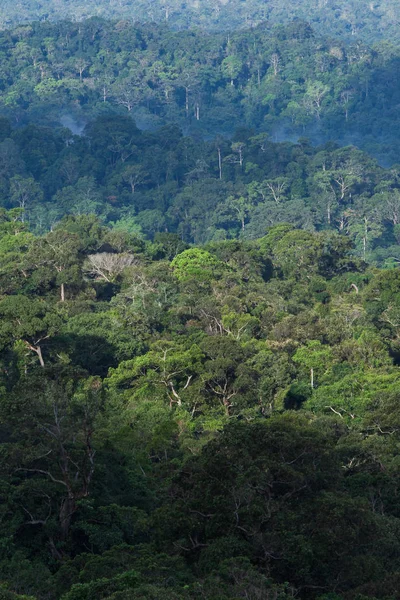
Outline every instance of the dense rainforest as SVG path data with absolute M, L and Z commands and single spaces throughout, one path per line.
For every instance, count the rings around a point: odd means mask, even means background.
M 400 159 L 398 5 L 393 1 L 250 1 L 11 1 L 3 0 L 0 14 L 0 600 L 397 600 L 400 596 Z
M 299 21 L 272 28 L 265 23 L 253 29 L 230 34 L 206 34 L 196 31 L 173 32 L 164 25 L 133 26 L 128 21 L 110 22 L 99 19 L 91 19 L 82 23 L 38 23 L 0 32 L 0 112 L 18 126 L 31 121 L 47 125 L 68 124 L 79 133 L 87 121 L 111 112 L 133 115 L 140 128 L 152 130 L 164 125 L 176 124 L 187 134 L 215 139 L 216 134 L 231 137 L 240 126 L 268 133 L 273 141 L 296 140 L 300 137 L 309 137 L 314 144 L 332 140 L 344 145 L 354 144 L 378 158 L 383 165 L 397 163 L 400 150 L 399 88 L 400 49 L 393 41 L 384 41 L 371 47 L 359 42 L 348 44 L 341 40 L 317 35 L 308 24 Z
M 149 243 L 123 230 L 107 228 L 91 215 L 66 216 L 50 233 L 35 237 L 21 220 L 21 208 L 1 212 L 0 237 L 1 463 L 0 598 L 14 600 L 20 595 L 42 599 L 185 600 L 289 599 L 354 600 L 398 598 L 400 570 L 399 452 L 400 312 L 398 269 L 378 270 L 356 257 L 348 237 L 330 232 L 313 233 L 278 224 L 257 240 L 225 240 L 189 248 L 176 233 L 159 233 Z
M 373 42 L 382 39 L 399 39 L 400 6 L 396 0 L 245 0 L 39 0 L 2 0 L 0 8 L 0 28 L 8 27 L 28 21 L 61 20 L 80 21 L 94 16 L 115 19 L 128 19 L 134 22 L 165 22 L 177 29 L 199 28 L 217 31 L 250 27 L 266 21 L 270 23 L 286 23 L 296 19 L 301 19 L 309 22 L 323 33 L 349 39 L 355 38 Z
M 172 32 L 160 26 L 135 26 L 93 20 L 80 24 L 67 23 L 32 25 L 3 33 L 1 62 L 3 73 L 0 107 L 4 115 L 0 129 L 0 184 L 2 205 L 7 209 L 18 205 L 36 233 L 44 233 L 65 214 L 97 213 L 103 220 L 151 236 L 160 231 L 178 232 L 186 243 L 199 243 L 239 236 L 252 239 L 262 236 L 267 226 L 286 221 L 304 229 L 348 232 L 362 258 L 379 264 L 399 259 L 400 204 L 398 167 L 384 168 L 356 148 L 323 141 L 332 138 L 342 143 L 357 138 L 363 148 L 394 164 L 400 149 L 400 120 L 396 117 L 397 61 L 386 46 L 372 52 L 361 46 L 349 47 L 320 39 L 304 22 L 271 30 L 264 27 L 231 36 Z M 276 141 L 285 136 L 299 139 L 297 144 Z M 317 145 L 312 146 L 302 134 L 308 133 Z
M 100 116 L 87 125 L 82 136 L 73 135 L 68 129 L 29 125 L 13 129 L 6 119 L 0 120 L 0 195 L 3 208 L 21 208 L 21 221 L 29 223 L 32 232 L 41 233 L 50 230 L 64 215 L 97 214 L 104 223 L 151 239 L 160 232 L 178 233 L 183 242 L 200 244 L 226 239 L 256 239 L 264 234 L 267 227 L 286 222 L 309 231 L 346 232 L 354 243 L 356 256 L 375 264 L 395 265 L 400 259 L 400 167 L 385 169 L 367 155 L 354 147 L 340 148 L 331 143 L 314 148 L 305 140 L 299 144 L 271 142 L 265 134 L 252 135 L 247 129 L 237 131 L 231 140 L 220 138 L 207 142 L 183 136 L 177 126 L 167 126 L 151 132 L 139 130 L 129 116 Z

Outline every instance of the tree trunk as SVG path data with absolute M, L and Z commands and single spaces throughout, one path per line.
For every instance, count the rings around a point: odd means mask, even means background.
M 60 290 L 61 302 L 64 302 L 65 300 L 65 284 L 63 283 L 62 282 Z
M 30 350 L 36 353 L 39 359 L 40 364 L 43 369 L 45 366 L 45 365 L 41 349 L 40 345 L 37 345 L 35 346 L 31 344 L 27 341 L 25 341 L 25 344 L 29 349 Z
M 77 508 L 76 504 L 75 499 L 71 493 L 69 493 L 62 503 L 60 509 L 59 516 L 61 531 L 61 536 L 63 540 L 67 539 L 69 534 L 71 523 L 71 519 Z
M 223 404 L 225 412 L 225 415 L 228 417 L 230 417 L 230 409 L 232 405 L 231 404 L 229 399 L 224 397 L 223 400 Z
M 41 367 L 44 368 L 45 366 L 45 365 L 42 353 L 41 348 L 42 347 L 38 346 L 34 349 L 38 356 Z
M 61 562 L 62 561 L 64 557 L 62 553 L 57 549 L 53 538 L 51 537 L 49 537 L 49 545 L 52 557 L 56 560 Z

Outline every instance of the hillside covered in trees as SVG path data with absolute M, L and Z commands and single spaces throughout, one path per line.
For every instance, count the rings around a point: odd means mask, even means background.
M 204 34 L 198 31 L 174 32 L 165 26 L 153 25 L 134 26 L 125 21 L 109 22 L 99 19 L 93 19 L 77 24 L 66 22 L 28 25 L 0 33 L 0 112 L 18 126 L 30 122 L 53 125 L 70 122 L 76 131 L 82 131 L 84 124 L 100 115 L 113 113 L 133 115 L 140 127 L 152 130 L 164 125 L 176 124 L 187 134 L 211 138 L 217 134 L 231 137 L 240 126 L 269 133 L 272 140 L 295 140 L 306 135 L 316 144 L 332 140 L 344 145 L 353 144 L 375 156 L 385 165 L 398 162 L 400 147 L 399 91 L 398 87 L 400 56 L 398 46 L 387 41 L 370 48 L 359 42 L 348 44 L 336 39 L 319 36 L 303 21 L 272 28 L 264 24 L 255 29 L 233 34 Z
M 2 0 L 0 18 L 0 600 L 398 600 L 400 593 L 400 369 L 400 155 L 398 7 L 394 2 L 277 1 L 109 2 Z
M 349 39 L 354 38 L 372 42 L 382 39 L 399 40 L 398 26 L 400 17 L 400 8 L 397 0 L 377 0 L 370 2 L 363 0 L 280 0 L 197 0 L 31 0 L 2 0 L 0 11 L 0 26 L 4 28 L 28 21 L 61 20 L 80 21 L 94 16 L 112 19 L 128 19 L 134 22 L 165 22 L 177 29 L 198 28 L 217 31 L 251 27 L 267 21 L 272 24 L 289 22 L 299 18 L 310 23 L 322 33 Z
M 0 598 L 15 600 L 20 595 L 43 599 L 182 600 L 260 598 L 338 600 L 397 599 L 400 569 L 399 524 L 399 313 L 399 270 L 376 270 L 354 256 L 350 240 L 341 234 L 305 232 L 280 224 L 256 241 L 216 241 L 205 246 L 187 247 L 176 234 L 159 233 L 153 242 L 144 242 L 125 231 L 107 228 L 92 216 L 69 216 L 45 236 L 35 236 L 22 224 L 19 209 L 1 213 L 0 238 L 1 463 Z
M 51 228 L 65 215 L 95 214 L 117 230 L 126 230 L 151 239 L 160 232 L 178 233 L 183 242 L 200 244 L 226 239 L 254 239 L 263 235 L 268 227 L 284 222 L 309 230 L 347 233 L 354 244 L 356 256 L 371 262 L 390 265 L 400 260 L 400 168 L 385 169 L 354 147 L 339 148 L 332 143 L 314 148 L 306 141 L 299 144 L 270 142 L 264 134 L 252 135 L 246 130 L 239 130 L 231 141 L 221 138 L 208 142 L 185 137 L 176 126 L 164 127 L 153 132 L 140 131 L 129 116 L 103 116 L 88 124 L 82 136 L 75 136 L 66 128 L 52 129 L 33 125 L 12 129 L 7 119 L 0 121 L 0 188 L 3 208 L 21 208 L 21 218 L 34 232 L 43 233 Z

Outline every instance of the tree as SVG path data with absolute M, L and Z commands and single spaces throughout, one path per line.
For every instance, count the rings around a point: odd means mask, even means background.
M 400 224 L 400 192 L 397 188 L 390 193 L 381 193 L 378 197 L 379 206 L 382 211 L 382 216 L 387 219 L 395 226 Z
M 194 414 L 197 405 L 196 394 L 192 391 L 194 380 L 201 373 L 203 355 L 196 343 L 186 348 L 170 342 L 155 343 L 148 353 L 131 361 L 122 362 L 119 367 L 111 371 L 108 384 L 114 388 L 125 389 L 129 386 L 134 392 L 133 398 L 137 401 L 153 398 L 155 400 L 159 398 L 166 400 L 170 408 L 183 406 Z
M 91 277 L 102 280 L 110 283 L 123 273 L 126 268 L 134 266 L 137 261 L 133 255 L 125 253 L 106 253 L 104 252 L 91 255 L 88 255 L 86 264 L 84 267 L 85 272 Z
M 192 248 L 177 255 L 171 263 L 171 266 L 175 275 L 179 281 L 184 282 L 194 278 L 198 281 L 208 281 L 217 278 L 220 272 L 224 270 L 224 265 L 207 251 L 197 248 Z
M 230 79 L 230 85 L 233 86 L 235 81 L 238 77 L 242 69 L 242 65 L 241 61 L 237 56 L 233 55 L 229 55 L 222 61 L 221 66 L 221 70 L 224 76 Z
M 16 175 L 10 179 L 10 199 L 13 204 L 18 206 L 22 210 L 21 215 L 22 222 L 26 219 L 27 212 L 34 203 L 39 203 L 43 198 L 43 193 L 37 182 L 32 178 L 24 178 L 19 175 Z
M 99 380 L 92 378 L 85 381 L 78 374 L 70 373 L 65 377 L 59 376 L 52 380 L 36 376 L 30 381 L 35 388 L 34 398 L 24 381 L 2 405 L 1 414 L 12 428 L 16 446 L 10 446 L 4 467 L 15 474 L 20 488 L 21 509 L 25 515 L 25 526 L 44 528 L 52 555 L 59 560 L 63 557 L 63 546 L 60 542 L 67 541 L 73 517 L 78 508 L 78 501 L 89 496 L 95 465 L 95 451 L 93 444 L 95 422 L 103 403 L 102 385 Z
M 272 180 L 265 180 L 260 186 L 262 190 L 264 200 L 264 195 L 272 196 L 273 200 L 278 204 L 285 199 L 286 194 L 285 194 L 288 184 L 288 180 L 284 177 L 280 177 Z
M 144 170 L 142 166 L 138 165 L 130 165 L 125 168 L 122 175 L 123 179 L 130 187 L 132 195 L 135 193 L 137 186 L 145 184 L 149 181 L 148 174 Z
M 230 196 L 227 200 L 223 208 L 223 214 L 228 215 L 232 215 L 234 219 L 239 221 L 241 229 L 243 235 L 245 231 L 246 220 L 249 213 L 252 207 L 252 203 L 250 199 L 243 196 L 236 197 Z
M 347 563 L 368 565 L 370 555 L 360 544 L 361 539 L 372 539 L 370 530 L 379 531 L 379 520 L 360 498 L 348 498 L 341 492 L 345 477 L 337 451 L 333 451 L 334 439 L 334 427 L 328 427 L 323 433 L 299 415 L 287 414 L 258 423 L 239 422 L 226 427 L 220 438 L 208 444 L 200 455 L 187 462 L 174 492 L 176 500 L 169 513 L 170 519 L 176 510 L 188 517 L 177 522 L 179 534 L 186 537 L 183 546 L 189 550 L 193 546 L 189 539 L 196 540 L 198 546 L 192 552 L 218 541 L 223 542 L 223 535 L 231 538 L 229 548 L 233 550 L 240 540 L 246 545 L 250 557 L 264 548 L 269 566 L 269 574 L 275 579 L 285 578 L 298 585 L 302 581 L 309 585 L 326 585 L 328 581 L 333 583 L 340 572 L 344 576 L 348 586 L 354 582 L 354 569 L 345 567 Z M 332 551 L 341 540 L 346 540 L 346 550 L 342 556 L 333 558 Z M 317 526 L 311 529 L 306 515 L 310 508 L 309 497 L 315 509 L 314 516 Z M 325 532 L 330 531 L 332 518 L 336 524 L 335 533 L 325 537 Z M 300 559 L 303 566 L 301 577 L 297 576 Z M 348 523 L 349 512 L 352 516 L 351 528 Z M 373 555 L 379 563 L 379 550 Z M 295 550 L 290 549 L 296 539 Z M 321 538 L 321 528 L 324 532 L 323 542 Z
M 81 285 L 81 277 L 80 273 L 81 261 L 80 253 L 82 246 L 78 235 L 69 233 L 59 229 L 55 229 L 44 237 L 35 241 L 31 248 L 29 253 L 26 258 L 25 265 L 26 270 L 35 273 L 35 277 L 42 277 L 44 281 L 46 278 L 46 270 L 50 271 L 60 289 L 60 299 L 63 303 L 66 300 L 65 291 L 66 284 L 73 285 Z
M 297 350 L 293 357 L 293 361 L 298 364 L 306 370 L 306 376 L 310 378 L 310 386 L 312 389 L 319 383 L 318 379 L 323 377 L 327 373 L 328 368 L 332 368 L 333 362 L 332 350 L 329 346 L 325 347 L 318 340 L 314 340 L 307 343 L 307 345 Z
M 226 418 L 234 414 L 239 414 L 246 407 L 247 394 L 250 389 L 253 393 L 254 375 L 251 368 L 246 368 L 245 364 L 246 350 L 241 347 L 240 343 L 231 337 L 215 336 L 204 340 L 201 347 L 207 358 L 202 376 L 203 382 L 205 388 L 204 392 L 206 399 L 212 405 L 216 402 L 222 409 Z
M 46 345 L 59 331 L 63 321 L 62 314 L 42 299 L 31 299 L 22 295 L 4 297 L 0 302 L 0 314 L 2 318 L 2 325 L 0 330 L 1 350 L 12 347 L 19 342 L 26 351 L 33 352 L 37 355 L 41 367 L 44 368 L 45 364 L 43 350 Z M 24 370 L 27 371 L 28 364 L 25 361 Z
M 224 161 L 235 164 L 239 164 L 242 169 L 244 161 L 244 149 L 246 146 L 245 142 L 238 141 L 240 142 L 232 142 L 231 148 L 234 153 L 225 157 Z
M 307 89 L 303 101 L 304 105 L 310 112 L 316 116 L 317 120 L 320 120 L 323 106 L 323 100 L 329 92 L 329 87 L 321 82 L 319 81 L 308 82 Z
M 77 58 L 74 62 L 74 68 L 78 71 L 80 80 L 80 82 L 82 82 L 83 76 L 84 71 L 90 66 L 90 64 L 85 58 L 81 57 L 82 58 Z
M 139 103 L 141 98 L 140 80 L 137 75 L 135 78 L 131 77 L 126 78 L 118 82 L 114 86 L 113 93 L 116 103 L 126 108 L 130 113 L 135 106 Z

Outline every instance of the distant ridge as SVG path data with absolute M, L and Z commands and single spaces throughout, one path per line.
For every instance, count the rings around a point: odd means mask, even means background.
M 400 4 L 395 0 L 377 0 L 373 2 L 358 0 L 337 1 L 333 0 L 224 0 L 121 0 L 40 0 L 22 0 L 18 3 L 11 0 L 2 0 L 0 8 L 0 28 L 6 28 L 31 21 L 56 20 L 69 19 L 78 21 L 92 17 L 99 17 L 116 19 L 120 18 L 144 22 L 166 22 L 172 27 L 182 29 L 197 27 L 212 31 L 253 27 L 261 22 L 284 23 L 297 18 L 309 21 L 315 29 L 323 33 L 353 40 L 360 39 L 371 42 L 387 38 L 393 41 L 399 41 Z

